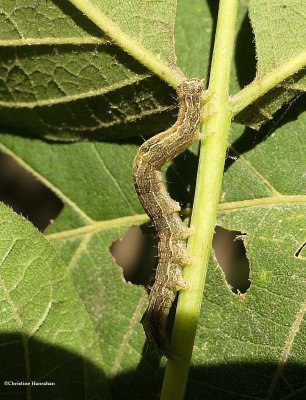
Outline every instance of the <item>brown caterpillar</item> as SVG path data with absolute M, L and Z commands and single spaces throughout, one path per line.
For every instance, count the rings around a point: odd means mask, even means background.
M 158 353 L 172 359 L 176 357 L 170 351 L 169 339 L 166 334 L 166 324 L 169 311 L 178 290 L 189 287 L 182 277 L 182 266 L 190 263 L 190 258 L 187 253 L 185 240 L 192 231 L 183 224 L 179 215 L 180 205 L 171 198 L 168 193 L 162 177 L 161 169 L 164 164 L 183 152 L 194 142 L 200 139 L 198 128 L 201 114 L 201 100 L 203 88 L 203 82 L 198 79 L 190 79 L 185 81 L 177 87 L 177 92 L 179 107 L 178 119 L 172 127 L 148 140 L 140 147 L 133 164 L 133 170 L 134 184 L 141 204 L 153 223 L 159 239 L 158 250 L 158 264 L 156 272 L 155 282 L 150 293 L 149 304 L 141 320 L 148 340 Z

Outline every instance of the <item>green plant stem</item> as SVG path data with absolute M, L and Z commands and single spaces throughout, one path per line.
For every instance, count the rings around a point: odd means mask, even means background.
M 158 76 L 175 88 L 179 84 L 186 79 L 186 78 L 182 72 L 178 67 L 171 67 L 165 63 L 165 61 L 161 60 L 155 55 L 123 31 L 122 31 L 120 27 L 110 19 L 98 8 L 92 4 L 90 0 L 68 0 L 85 15 L 125 51 Z
M 299 54 L 291 59 L 287 60 L 283 64 L 276 68 L 272 70 L 261 78 L 256 78 L 251 84 L 247 86 L 243 89 L 237 94 L 233 96 L 230 101 L 231 104 L 232 114 L 235 115 L 262 96 L 270 90 L 282 82 L 289 77 L 303 68 L 306 64 L 306 51 Z
M 188 245 L 188 251 L 194 261 L 193 265 L 185 268 L 184 273 L 184 279 L 191 285 L 191 289 L 180 293 L 171 343 L 172 351 L 178 356 L 179 361 L 169 360 L 167 364 L 161 400 L 183 399 L 188 375 L 197 325 L 199 317 L 208 262 L 211 250 L 211 244 L 214 231 L 221 187 L 231 118 L 228 95 L 231 64 L 235 35 L 238 0 L 221 0 L 219 6 L 219 12 L 210 78 L 209 91 L 212 96 L 204 111 L 204 116 L 213 113 L 209 119 L 204 120 L 203 129 L 206 137 L 202 140 L 194 205 L 191 221 L 191 226 L 195 229 L 195 234 L 191 236 Z

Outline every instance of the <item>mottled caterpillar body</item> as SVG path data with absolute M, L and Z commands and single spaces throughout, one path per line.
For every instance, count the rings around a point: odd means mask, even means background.
M 134 161 L 133 170 L 134 184 L 141 204 L 153 223 L 159 240 L 158 247 L 158 263 L 155 281 L 150 293 L 149 304 L 141 320 L 148 340 L 158 353 L 169 358 L 175 358 L 170 350 L 169 341 L 166 332 L 166 324 L 170 308 L 175 298 L 177 290 L 188 287 L 182 276 L 182 267 L 186 264 L 190 264 L 190 258 L 187 253 L 186 246 L 186 239 L 190 234 L 191 230 L 183 224 L 179 215 L 180 205 L 169 196 L 162 176 L 161 169 L 163 165 L 185 151 L 191 144 L 200 139 L 199 134 L 199 125 L 201 113 L 201 99 L 203 87 L 203 82 L 198 79 L 189 79 L 180 84 L 177 89 L 179 108 L 178 119 L 172 127 L 146 141 L 139 149 Z

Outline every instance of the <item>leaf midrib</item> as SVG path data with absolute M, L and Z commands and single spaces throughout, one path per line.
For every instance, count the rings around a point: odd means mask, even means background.
M 49 241 L 54 240 L 76 237 L 92 233 L 104 231 L 115 228 L 121 228 L 127 226 L 136 225 L 148 222 L 150 218 L 145 214 L 138 214 L 130 216 L 122 217 L 109 220 L 97 221 L 82 227 L 71 229 L 45 235 Z M 276 196 L 231 202 L 221 203 L 218 208 L 219 213 L 223 213 L 234 212 L 241 209 L 264 207 L 270 208 L 272 206 L 276 206 L 280 204 L 293 204 L 298 205 L 306 203 L 306 195 L 297 195 L 287 196 Z

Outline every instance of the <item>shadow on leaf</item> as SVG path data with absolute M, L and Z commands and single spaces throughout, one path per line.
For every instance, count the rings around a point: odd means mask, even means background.
M 196 183 L 196 179 L 198 164 L 198 157 L 191 151 L 187 150 L 182 154 L 175 158 L 172 162 L 166 173 L 166 180 L 168 189 L 171 197 L 175 200 L 180 202 L 181 208 L 192 207 Z
M 246 127 L 241 135 L 234 141 L 229 149 L 229 156 L 226 160 L 225 165 L 225 172 L 235 161 L 235 157 L 238 153 L 242 155 L 254 149 L 259 145 L 270 137 L 274 133 L 276 129 L 281 127 L 290 122 L 297 120 L 299 116 L 304 110 L 305 99 L 305 95 L 303 95 L 291 101 L 291 103 L 284 106 L 276 113 L 273 119 L 267 123 L 258 131 L 252 129 L 248 127 Z M 233 153 L 233 149 L 235 150 Z
M 46 400 L 63 399 L 67 400 L 71 399 L 76 400 L 81 399 L 102 400 L 109 398 L 106 380 L 102 371 L 90 361 L 68 350 L 45 343 L 31 337 L 22 336 L 18 333 L 9 333 L 0 335 L 0 399 L 20 400 L 27 399 L 38 400 L 42 399 Z M 12 383 L 24 382 L 24 384 L 15 385 Z M 25 384 L 29 382 L 35 382 L 31 386 Z M 38 384 L 47 382 L 47 386 Z
M 203 366 L 191 366 L 185 397 L 184 400 L 212 399 L 217 400 L 239 400 L 252 399 L 263 400 L 267 398 L 267 394 L 272 390 L 269 400 L 304 400 L 306 397 L 305 376 L 306 372 L 306 365 L 291 363 L 284 367 L 283 373 L 276 382 L 274 389 L 271 389 L 271 384 L 278 366 L 276 363 L 255 362 L 251 363 L 228 363 L 222 366 L 211 366 L 207 365 Z M 152 356 L 145 356 L 141 361 L 137 370 L 121 374 L 112 380 L 112 392 L 113 398 L 117 400 L 126 399 L 144 399 L 149 400 L 158 399 L 160 395 L 163 377 L 164 373 L 164 369 L 152 364 Z

